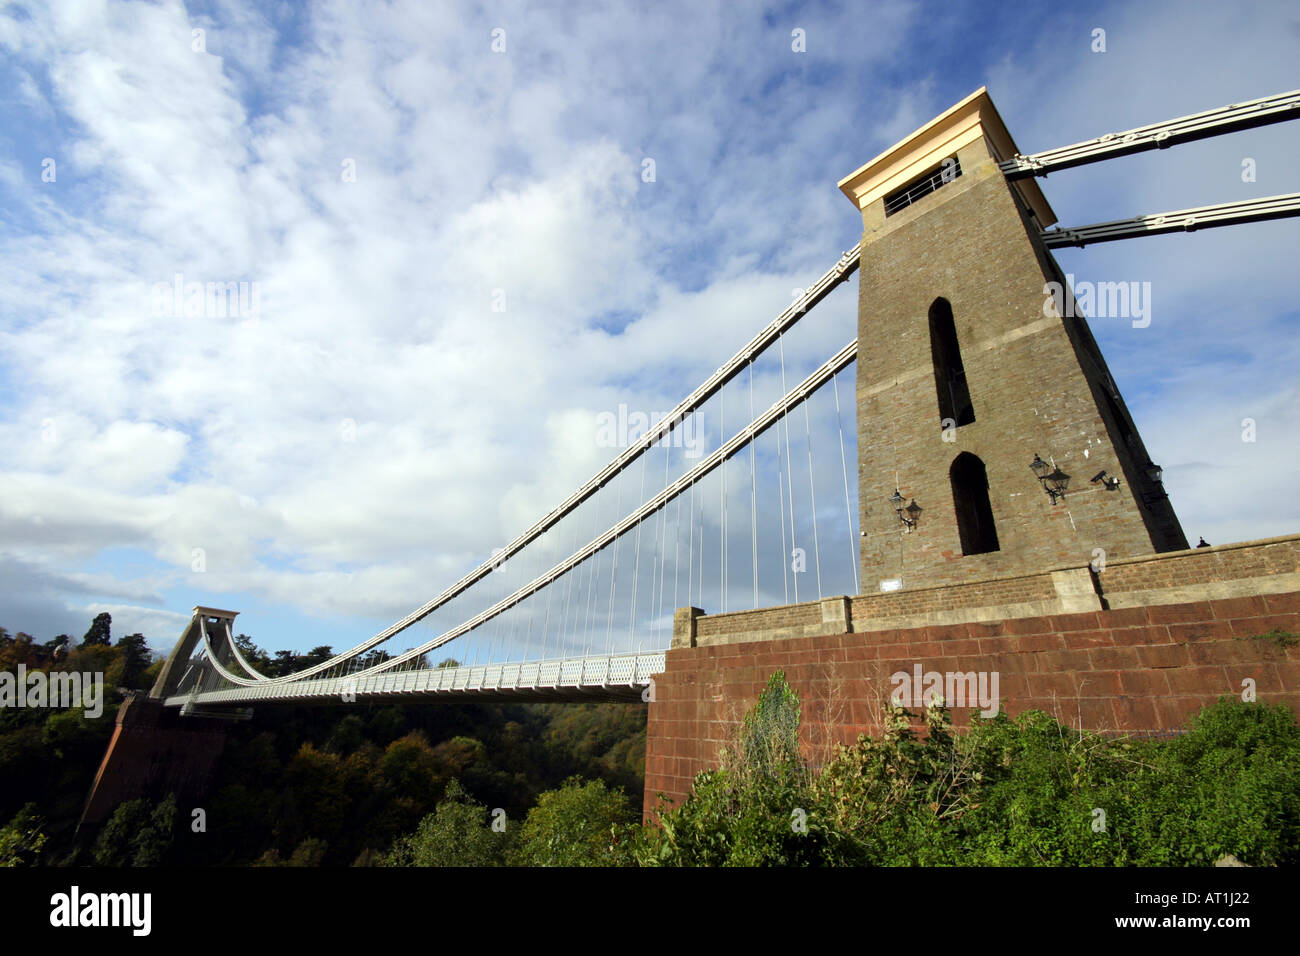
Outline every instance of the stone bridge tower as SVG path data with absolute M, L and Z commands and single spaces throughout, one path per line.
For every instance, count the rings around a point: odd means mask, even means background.
M 1148 454 L 1084 319 L 1078 316 L 1065 277 L 1038 235 L 1056 218 L 1033 178 L 1008 182 L 997 165 L 1018 151 L 983 87 L 839 183 L 862 212 L 857 403 L 859 439 L 862 592 L 946 585 L 1086 564 L 1101 556 L 1118 558 L 1187 548 L 1185 537 Z M 1068 474 L 1064 496 L 1047 494 Z

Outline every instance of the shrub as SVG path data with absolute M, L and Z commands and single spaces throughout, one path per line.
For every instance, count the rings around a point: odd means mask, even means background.
M 423 819 L 414 833 L 397 841 L 384 863 L 390 866 L 494 866 L 503 864 L 506 847 L 507 833 L 495 831 L 490 825 L 486 806 L 476 803 L 454 778 L 448 783 L 443 799 L 438 803 L 434 812 Z
M 610 789 L 600 780 L 583 783 L 580 778 L 571 778 L 559 789 L 541 794 L 535 807 L 530 810 L 519 832 L 511 858 L 513 865 L 536 866 L 607 866 L 628 864 L 627 843 L 636 818 L 622 789 Z
M 646 865 L 1117 865 L 1174 866 L 1209 865 L 1229 853 L 1251 866 L 1300 863 L 1300 731 L 1290 710 L 1226 698 L 1192 718 L 1187 734 L 1166 742 L 1112 739 L 1067 728 L 1042 711 L 973 719 L 969 734 L 953 735 L 948 712 L 940 706 L 926 708 L 924 736 L 912 730 L 913 714 L 897 706 L 889 710 L 882 735 L 837 748 L 827 765 L 813 773 L 798 753 L 798 699 L 778 671 L 740 728 L 737 744 L 725 754 L 722 767 L 696 776 L 693 793 L 680 807 L 660 812 L 660 828 L 647 830 L 635 848 L 638 861 Z M 804 813 L 806 833 L 791 824 L 792 809 Z
M 660 812 L 660 831 L 637 846 L 636 857 L 644 865 L 735 866 L 778 865 L 811 865 L 824 862 L 827 828 L 817 819 L 809 772 L 798 748 L 800 701 L 780 670 L 773 675 L 755 706 L 745 716 L 736 742 L 725 751 L 723 768 L 698 775 L 692 796 L 680 807 Z

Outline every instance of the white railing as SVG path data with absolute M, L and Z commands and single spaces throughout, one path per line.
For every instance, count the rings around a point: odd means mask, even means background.
M 401 671 L 389 671 L 362 677 L 348 676 L 265 686 L 246 686 L 175 696 L 166 699 L 165 706 L 240 704 L 273 700 L 292 701 L 363 700 L 392 695 L 408 696 L 469 694 L 509 697 L 528 692 L 547 692 L 563 698 L 568 690 L 576 700 L 596 692 L 628 691 L 649 686 L 651 677 L 664 671 L 665 653 L 654 653 Z

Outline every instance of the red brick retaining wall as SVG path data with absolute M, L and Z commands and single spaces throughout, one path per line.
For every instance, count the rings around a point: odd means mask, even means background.
M 1040 708 L 1066 723 L 1094 730 L 1170 730 L 1180 728 L 1187 716 L 1222 695 L 1241 695 L 1245 678 L 1253 679 L 1261 703 L 1285 702 L 1300 713 L 1300 649 L 1253 638 L 1276 629 L 1300 634 L 1300 591 L 1012 619 L 678 648 L 668 651 L 665 674 L 657 677 L 649 710 L 644 807 L 649 816 L 660 792 L 677 802 L 689 794 L 695 774 L 717 766 L 720 748 L 774 671 L 782 669 L 803 703 L 803 740 L 807 757 L 820 762 L 834 744 L 879 731 L 878 715 L 892 688 L 889 675 L 921 664 L 924 671 L 998 671 L 1001 708 L 1012 714 Z M 1157 559 L 1129 564 L 1129 587 L 1155 586 L 1148 564 L 1180 584 L 1178 564 L 1192 573 L 1215 565 L 1210 555 L 1184 552 L 1180 562 Z M 957 726 L 968 724 L 970 708 L 953 711 Z

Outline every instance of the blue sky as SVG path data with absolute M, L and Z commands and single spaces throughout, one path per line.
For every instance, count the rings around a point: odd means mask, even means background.
M 593 437 L 600 412 L 669 409 L 857 240 L 862 222 L 835 182 L 982 84 L 1026 152 L 1299 86 L 1300 14 L 1292 3 L 994 4 L 620 4 L 120 3 L 9 4 L 0 20 L 0 398 L 0 624 L 47 639 L 109 609 L 117 635 L 140 629 L 165 651 L 196 603 L 240 609 L 240 626 L 266 647 L 351 646 L 421 604 L 557 503 L 609 458 Z M 1157 461 L 1188 535 L 1222 543 L 1300 530 L 1292 479 L 1297 470 L 1297 221 L 1285 221 L 1063 251 L 1057 259 L 1080 280 L 1151 282 L 1151 327 L 1098 318 L 1092 329 Z M 1299 190 L 1300 124 L 1291 123 L 1050 176 L 1042 186 L 1064 225 Z M 258 283 L 257 316 L 158 314 L 151 295 L 179 273 L 188 281 Z M 811 369 L 853 335 L 853 295 L 839 295 L 792 345 L 792 364 Z M 1256 419 L 1257 442 L 1240 441 L 1244 417 Z M 1106 52 L 1092 52 L 1093 29 L 1106 30 Z M 1245 157 L 1256 160 L 1256 182 L 1239 175 Z M 805 31 L 806 52 L 792 51 L 794 29 Z

